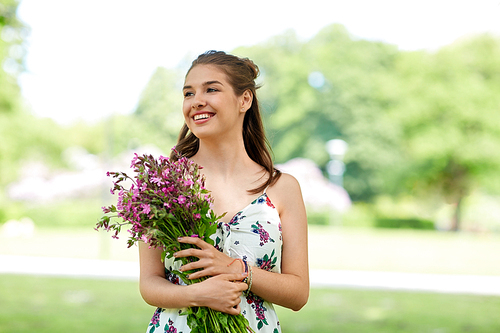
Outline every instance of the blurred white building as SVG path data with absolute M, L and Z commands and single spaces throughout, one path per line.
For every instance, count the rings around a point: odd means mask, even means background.
M 349 209 L 351 202 L 349 195 L 344 188 L 330 182 L 325 178 L 317 165 L 312 160 L 301 158 L 295 158 L 283 164 L 275 166 L 283 172 L 288 173 L 295 177 L 300 184 L 304 201 L 307 207 L 313 210 L 323 210 L 327 209 L 336 211 L 342 213 Z

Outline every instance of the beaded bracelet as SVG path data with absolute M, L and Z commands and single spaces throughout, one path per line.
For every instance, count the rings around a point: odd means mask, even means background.
M 244 265 L 246 276 L 242 281 L 243 282 L 245 282 L 248 286 L 247 290 L 242 293 L 246 296 L 250 295 L 249 294 L 252 286 L 253 278 L 253 276 L 252 267 L 248 265 L 248 263 L 244 260 L 237 258 L 227 265 L 228 267 L 232 265 L 235 261 L 240 261 Z
M 251 290 L 253 279 L 253 274 L 251 266 L 248 266 L 249 270 L 248 271 L 247 277 L 245 282 L 248 284 L 248 288 L 247 289 L 244 293 L 245 296 L 248 296 Z

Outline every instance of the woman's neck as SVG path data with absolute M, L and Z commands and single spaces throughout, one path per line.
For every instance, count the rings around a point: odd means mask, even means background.
M 247 168 L 255 165 L 254 161 L 250 159 L 245 149 L 243 139 L 239 140 L 218 140 L 216 141 L 200 140 L 200 144 L 198 152 L 192 158 L 196 163 L 202 166 L 213 175 L 216 175 L 222 177 L 229 177 L 242 170 L 248 170 Z

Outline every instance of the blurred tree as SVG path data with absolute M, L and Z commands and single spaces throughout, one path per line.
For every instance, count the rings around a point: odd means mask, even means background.
M 239 49 L 234 51 L 252 58 L 260 66 L 265 84 L 261 96 L 268 131 L 270 135 L 277 162 L 282 162 L 298 156 L 309 158 L 324 168 L 329 158 L 324 144 L 335 137 L 348 141 L 349 147 L 346 157 L 347 166 L 344 185 L 354 200 L 369 200 L 383 191 L 387 178 L 387 166 L 396 166 L 401 158 L 399 139 L 399 127 L 392 124 L 392 118 L 388 117 L 387 110 L 398 99 L 390 89 L 398 84 L 392 74 L 398 55 L 397 49 L 391 45 L 353 39 L 343 26 L 335 24 L 324 29 L 308 42 L 300 42 L 292 31 L 270 40 L 267 44 Z
M 349 149 L 345 158 L 347 167 L 343 183 L 353 199 L 367 201 L 381 194 L 396 196 L 408 192 L 423 197 L 438 193 L 449 202 L 456 204 L 453 229 L 459 229 L 460 211 L 462 200 L 471 190 L 479 187 L 500 193 L 500 111 L 500 61 L 500 40 L 490 35 L 476 36 L 461 40 L 435 53 L 422 51 L 402 52 L 392 45 L 355 39 L 341 25 L 330 25 L 308 41 L 301 43 L 293 32 L 288 32 L 259 45 L 237 49 L 234 53 L 250 57 L 260 66 L 264 85 L 260 94 L 267 126 L 278 163 L 296 157 L 307 157 L 324 167 L 328 158 L 324 146 L 327 140 L 340 138 L 348 142 Z
M 500 109 L 500 39 L 486 34 L 462 40 L 442 49 L 435 54 L 429 54 L 422 52 L 407 53 L 400 59 L 398 71 L 401 81 L 406 86 L 401 92 L 397 115 L 403 128 L 403 144 L 412 164 L 408 168 L 404 181 L 417 194 L 425 194 L 432 190 L 436 190 L 450 203 L 455 205 L 452 230 L 458 230 L 460 226 L 461 204 L 471 190 L 480 187 L 496 193 L 500 192 Z
M 17 18 L 16 13 L 18 5 L 18 1 L 12 0 L 0 0 L 0 91 L 0 135 L 2 139 L 0 142 L 0 185 L 5 183 L 6 179 L 11 179 L 10 175 L 14 172 L 10 161 L 17 153 L 17 149 L 14 145 L 20 134 L 15 131 L 19 128 L 12 128 L 11 124 L 14 118 L 21 110 L 21 100 L 20 89 L 17 81 L 17 77 L 22 68 L 24 54 L 23 43 L 27 29 Z
M 12 113 L 20 110 L 20 90 L 17 81 L 17 76 L 23 69 L 24 56 L 25 52 L 23 43 L 29 30 L 17 19 L 16 13 L 18 5 L 18 1 L 12 0 L 0 0 L 0 62 L 1 66 L 0 73 L 0 114 Z

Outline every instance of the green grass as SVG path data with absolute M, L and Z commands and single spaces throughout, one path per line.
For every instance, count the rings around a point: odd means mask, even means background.
M 343 289 L 312 289 L 308 304 L 298 313 L 279 307 L 277 309 L 284 333 L 313 332 L 317 333 L 326 332 L 358 333 L 369 332 L 409 332 L 451 333 L 456 332 L 500 332 L 500 318 L 498 314 L 500 307 L 500 297 L 482 296 Z M 154 309 L 144 303 L 139 294 L 137 282 L 129 281 L 100 280 L 8 275 L 0 275 L 0 332 L 35 332 L 39 333 L 78 332 L 122 332 L 145 332 Z
M 344 289 L 313 289 L 308 303 L 298 314 L 283 308 L 277 308 L 284 333 L 312 332 L 379 333 L 403 332 L 408 333 L 426 332 L 435 333 L 470 332 L 500 332 L 500 320 L 498 313 L 500 306 L 500 297 L 468 295 L 458 295 L 431 293 L 403 292 Z
M 149 319 L 153 313 L 153 308 L 144 303 L 138 291 L 137 282 L 87 279 L 56 278 L 32 276 L 0 275 L 1 310 L 0 315 L 0 332 L 71 332 L 75 333 L 82 332 L 145 332 Z

